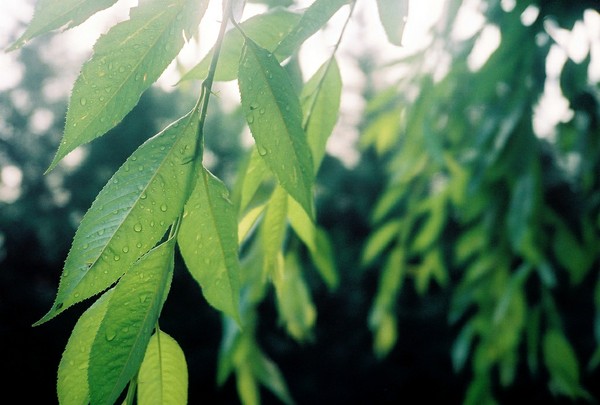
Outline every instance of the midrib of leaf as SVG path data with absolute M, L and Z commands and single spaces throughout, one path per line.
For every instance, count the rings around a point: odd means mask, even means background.
M 121 92 L 124 87 L 135 80 L 135 76 L 140 73 L 139 68 L 147 63 L 148 55 L 153 53 L 156 46 L 167 38 L 170 30 L 173 26 L 173 22 L 177 20 L 178 15 L 185 7 L 185 1 L 179 1 L 177 10 L 168 10 L 174 6 L 172 4 L 168 7 L 148 20 L 139 28 L 133 33 L 127 36 L 124 40 L 119 43 L 119 49 L 132 40 L 155 21 L 160 19 L 171 12 L 173 13 L 172 18 L 168 19 L 159 35 L 157 35 L 155 41 L 149 43 L 146 49 L 132 66 L 128 73 L 123 76 L 123 79 L 112 94 L 108 95 L 103 103 L 103 108 L 97 109 L 95 113 L 90 116 L 86 114 L 87 124 L 78 130 L 79 134 L 85 133 L 92 126 L 97 125 L 96 119 L 104 113 L 106 109 Z M 71 151 L 72 145 L 79 143 L 79 137 L 72 139 L 67 146 L 66 140 L 59 145 L 59 150 L 46 172 L 46 173 L 53 169 L 64 156 Z M 87 84 L 88 80 L 84 75 L 82 70 L 82 81 Z M 101 57 L 109 52 L 104 51 L 100 54 L 94 56 Z M 135 20 L 130 19 L 122 24 L 130 23 Z M 102 135 L 95 135 L 96 138 Z M 141 18 L 138 15 L 137 19 Z

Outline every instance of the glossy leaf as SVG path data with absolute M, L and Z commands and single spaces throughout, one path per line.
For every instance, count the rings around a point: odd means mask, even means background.
M 23 46 L 28 41 L 36 37 L 60 28 L 69 29 L 74 27 L 80 24 L 96 13 L 111 6 L 117 2 L 117 0 L 39 0 L 36 5 L 33 17 L 26 30 L 8 49 L 9 51 L 17 49 Z
M 286 73 L 271 53 L 260 47 L 251 40 L 247 40 L 241 58 L 239 72 L 239 86 L 241 97 L 242 109 L 256 143 L 257 150 L 276 177 L 279 183 L 292 197 L 298 201 L 311 217 L 313 216 L 312 190 L 314 182 L 314 171 L 311 154 L 305 134 L 302 127 L 302 113 L 298 99 Z
M 72 332 L 61 358 L 58 370 L 57 383 L 57 393 L 60 405 L 83 405 L 89 403 L 88 367 L 91 348 L 107 309 L 110 298 L 114 290 L 110 289 L 104 294 L 91 306 L 81 315 Z
M 278 257 L 283 246 L 287 224 L 287 203 L 288 195 L 281 187 L 277 187 L 274 192 L 268 205 L 261 224 L 260 235 L 264 261 L 263 268 L 267 275 L 272 275 L 278 264 Z
M 294 28 L 278 45 L 274 52 L 277 56 L 281 55 L 284 58 L 290 55 L 299 48 L 301 44 L 314 34 L 326 24 L 341 7 L 349 3 L 351 0 L 315 0 L 306 10 Z
M 113 283 L 140 257 L 155 245 L 164 234 L 168 227 L 182 211 L 193 172 L 198 122 L 198 114 L 194 110 L 139 147 L 113 176 L 99 194 L 81 222 L 66 260 L 55 302 L 52 308 L 37 324 L 47 321 L 74 304 L 101 292 Z
M 48 170 L 52 169 L 66 155 L 77 147 L 102 135 L 119 123 L 137 104 L 142 93 L 155 82 L 184 45 L 184 36 L 191 38 L 202 17 L 207 6 L 208 1 L 184 0 L 145 0 L 130 11 L 130 19 L 116 25 L 106 34 L 100 37 L 95 45 L 93 57 L 83 65 L 81 72 L 75 83 L 70 98 L 63 137 L 55 157 Z
M 238 261 L 238 240 L 236 216 L 233 206 L 229 199 L 229 193 L 227 187 L 207 170 L 203 168 L 198 175 L 198 180 L 185 208 L 178 238 L 178 244 L 187 268 L 195 279 L 200 284 L 204 296 L 208 303 L 232 317 L 239 320 L 239 304 L 240 284 L 239 277 L 240 269 Z
M 377 4 L 380 20 L 383 26 L 389 42 L 401 47 L 403 34 L 409 12 L 409 0 L 377 0 Z
M 163 331 L 158 330 L 150 339 L 138 374 L 137 403 L 145 405 L 186 405 L 188 400 L 188 369 L 184 353 L 177 341 Z
M 150 338 L 168 294 L 173 272 L 175 239 L 169 239 L 143 256 L 121 279 L 115 288 L 108 305 L 105 316 L 101 323 L 90 352 L 89 369 L 90 394 L 91 404 L 114 404 L 130 380 L 136 375 L 143 360 Z
M 243 22 L 240 25 L 246 35 L 262 47 L 273 52 L 282 39 L 288 35 L 300 20 L 300 15 L 281 8 L 276 8 L 271 11 L 254 16 Z M 244 44 L 244 38 L 238 29 L 231 29 L 226 33 L 221 50 L 217 66 L 214 81 L 226 81 L 235 80 L 238 75 L 238 65 Z M 203 59 L 182 77 L 181 81 L 197 79 L 201 80 L 207 77 L 214 49 L 211 49 Z
M 304 113 L 303 125 L 313 158 L 313 164 L 316 173 L 325 154 L 327 142 L 337 122 L 341 98 L 342 84 L 341 76 L 338 65 L 336 60 L 332 58 L 331 63 L 327 62 L 321 66 L 317 72 L 311 77 L 305 85 L 300 96 L 301 103 Z

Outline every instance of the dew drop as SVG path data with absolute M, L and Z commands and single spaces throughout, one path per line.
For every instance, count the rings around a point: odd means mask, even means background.
M 120 73 L 126 72 L 124 71 L 126 70 L 124 66 L 120 66 L 118 70 L 119 70 Z
M 116 331 L 112 328 L 107 328 L 106 333 L 105 331 L 105 336 L 108 341 L 111 341 L 115 339 L 116 335 Z
M 142 245 L 139 241 L 136 245 L 137 248 L 141 248 L 142 246 Z
M 153 222 L 155 221 L 151 221 L 150 224 L 151 227 L 153 227 L 155 223 Z
M 83 106 L 85 106 L 87 103 L 87 99 L 84 97 L 83 96 L 80 100 L 80 104 Z
M 120 260 L 120 256 L 119 255 L 115 255 L 114 257 L 114 261 L 119 261 Z
M 265 108 L 261 108 L 259 111 L 259 112 L 261 115 L 265 113 L 266 109 L 265 111 Z
M 247 121 L 250 125 L 251 124 L 254 122 L 254 118 L 253 114 L 249 114 L 247 117 Z
M 143 193 L 140 197 L 140 199 L 144 200 L 145 199 L 147 198 L 147 194 L 145 193 Z
M 127 253 L 129 250 L 130 249 L 126 246 L 122 248 L 123 253 Z
M 166 212 L 167 211 L 167 207 L 166 204 L 162 204 L 160 207 L 160 209 L 162 212 Z
M 140 223 L 136 223 L 134 226 L 134 231 L 137 232 L 141 232 L 142 228 L 142 225 Z
M 268 153 L 267 149 L 265 147 L 259 146 L 258 147 L 258 151 L 259 155 L 264 156 Z
M 98 236 L 102 236 L 104 234 L 105 230 L 103 229 L 102 229 L 97 232 Z
M 141 303 L 144 303 L 146 301 L 147 297 L 147 295 L 143 294 L 139 296 L 139 299 Z

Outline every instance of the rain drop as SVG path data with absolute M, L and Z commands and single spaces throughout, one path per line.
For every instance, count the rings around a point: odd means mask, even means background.
M 126 70 L 124 66 L 120 66 L 119 68 L 119 72 L 122 73 L 126 71 L 124 70 Z
M 107 328 L 106 333 L 105 331 L 105 336 L 108 341 L 111 341 L 115 339 L 116 335 L 116 333 L 112 328 L 110 329 Z
M 83 96 L 80 100 L 80 104 L 83 106 L 85 106 L 87 103 L 87 99 L 84 97 Z
M 167 211 L 167 207 L 166 204 L 163 204 L 160 206 L 160 210 L 163 212 Z
M 261 146 L 258 146 L 258 151 L 259 155 L 264 156 L 268 153 L 267 149 Z
M 247 117 L 247 121 L 250 125 L 251 124 L 254 122 L 254 118 L 253 114 L 249 114 Z
M 144 193 L 140 196 L 140 200 L 141 198 L 142 200 L 147 198 L 147 197 L 146 193 Z
M 137 232 L 141 232 L 142 228 L 142 225 L 140 223 L 136 223 L 134 226 L 134 231 Z
M 120 256 L 119 255 L 115 255 L 114 257 L 114 261 L 119 261 L 120 260 Z
M 130 249 L 126 246 L 122 248 L 123 253 L 127 253 L 129 250 Z
M 105 230 L 103 229 L 102 229 L 97 232 L 98 236 L 102 236 L 104 234 Z

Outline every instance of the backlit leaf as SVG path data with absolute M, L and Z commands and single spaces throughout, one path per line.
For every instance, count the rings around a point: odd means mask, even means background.
M 277 266 L 278 256 L 282 248 L 287 227 L 287 205 L 288 195 L 281 187 L 277 187 L 274 192 L 268 205 L 261 224 L 260 235 L 264 259 L 264 270 L 267 274 L 271 275 Z
M 400 47 L 402 44 L 402 39 L 407 17 L 409 12 L 409 0 L 377 0 L 377 3 L 380 20 L 383 26 L 389 42 Z
M 279 183 L 292 197 L 298 201 L 311 217 L 313 216 L 312 189 L 314 181 L 314 171 L 311 154 L 305 134 L 302 127 L 302 113 L 298 99 L 286 73 L 271 53 L 257 45 L 252 40 L 247 40 L 241 58 L 239 70 L 239 86 L 243 111 L 256 143 L 257 150 L 276 177 Z
M 130 11 L 130 19 L 116 25 L 106 34 L 100 37 L 95 45 L 93 57 L 83 65 L 81 72 L 75 83 L 70 98 L 63 137 L 55 157 L 48 170 L 52 169 L 63 157 L 77 147 L 102 135 L 119 123 L 137 104 L 142 93 L 154 83 L 179 52 L 184 44 L 184 36 L 191 38 L 203 15 L 208 2 L 192 0 L 145 0 Z
M 39 36 L 60 28 L 69 29 L 80 24 L 96 13 L 113 5 L 118 0 L 41 0 L 36 3 L 34 15 L 26 30 L 8 49 L 9 51 L 20 48 L 28 41 L 35 37 Z
M 300 20 L 301 16 L 281 8 L 275 8 L 274 10 L 254 16 L 240 24 L 245 34 L 262 47 L 273 52 L 279 43 L 296 25 Z M 238 66 L 244 43 L 244 38 L 238 29 L 231 29 L 225 34 L 216 70 L 214 81 L 228 81 L 236 79 L 238 75 Z M 206 78 L 208 73 L 214 49 L 211 49 L 203 59 L 182 77 L 181 81 Z
M 194 278 L 200 285 L 204 296 L 211 305 L 232 317 L 239 320 L 238 308 L 240 287 L 239 275 L 237 222 L 234 208 L 229 199 L 229 194 L 225 185 L 204 168 L 199 173 L 196 185 L 186 205 L 178 238 L 178 244 L 187 267 Z
M 138 388 L 137 403 L 145 405 L 186 405 L 188 398 L 188 371 L 185 356 L 177 341 L 163 331 L 158 330 L 150 339 L 138 375 Z
M 61 358 L 58 370 L 57 383 L 57 393 L 60 405 L 83 405 L 89 403 L 88 367 L 91 348 L 107 309 L 110 298 L 114 290 L 110 289 L 104 294 L 91 306 L 83 313 L 77 322 L 72 332 Z
M 142 257 L 118 282 L 110 299 L 106 313 L 91 348 L 89 363 L 90 398 L 92 404 L 114 404 L 130 380 L 136 375 L 142 362 L 151 336 L 170 288 L 174 264 L 174 253 L 175 239 L 169 239 Z
M 47 321 L 74 304 L 99 293 L 116 281 L 135 261 L 155 245 L 182 210 L 190 185 L 194 165 L 192 161 L 194 157 L 198 124 L 198 113 L 194 110 L 139 147 L 113 176 L 99 194 L 81 222 L 66 260 L 55 302 L 52 308 L 37 324 Z
M 362 254 L 362 265 L 368 265 L 386 249 L 393 241 L 399 237 L 402 226 L 402 220 L 396 219 L 398 220 L 391 220 L 385 223 L 370 235 Z

